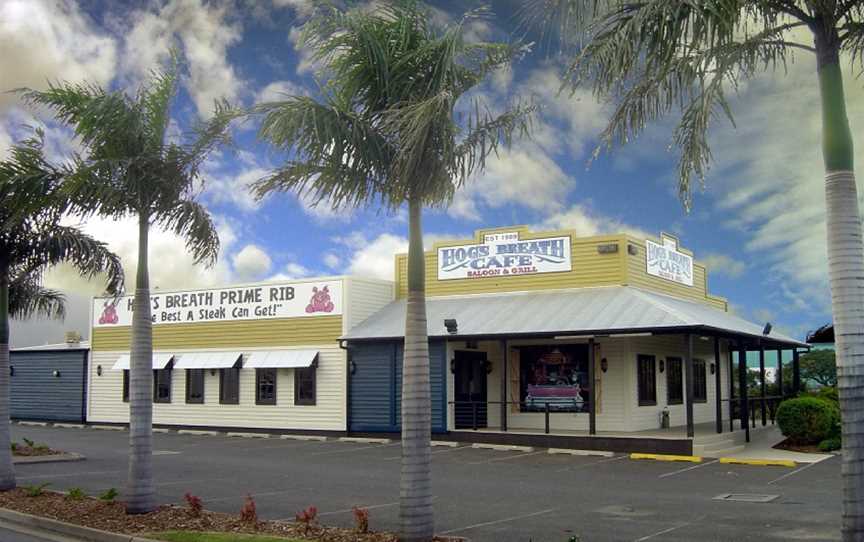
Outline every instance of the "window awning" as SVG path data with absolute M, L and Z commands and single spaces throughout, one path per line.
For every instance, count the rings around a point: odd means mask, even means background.
M 239 362 L 242 356 L 242 352 L 195 352 L 179 354 L 179 359 L 175 366 L 178 369 L 211 369 L 232 368 Z
M 248 368 L 308 368 L 314 363 L 318 355 L 318 350 L 275 350 L 273 351 L 257 351 L 251 353 L 245 366 Z
M 175 357 L 174 353 L 157 352 L 153 352 L 152 367 L 155 370 L 164 369 Z M 130 354 L 123 354 L 118 358 L 111 370 L 130 370 L 131 357 Z

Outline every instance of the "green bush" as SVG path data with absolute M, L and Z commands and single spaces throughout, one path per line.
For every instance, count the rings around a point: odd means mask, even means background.
M 837 387 L 826 387 L 828 386 L 820 388 L 815 395 L 818 398 L 830 401 L 839 406 L 839 396 Z
M 777 410 L 777 422 L 783 435 L 787 437 L 793 444 L 816 444 L 829 437 L 835 432 L 840 420 L 839 408 L 827 400 L 810 397 L 802 397 L 784 401 Z
M 818 447 L 820 451 L 825 452 L 829 452 L 841 449 L 841 439 L 837 437 L 833 437 L 824 440 L 819 443 Z
M 118 491 L 114 488 L 110 488 L 104 492 L 99 496 L 99 499 L 106 502 L 113 502 L 118 495 L 119 495 Z

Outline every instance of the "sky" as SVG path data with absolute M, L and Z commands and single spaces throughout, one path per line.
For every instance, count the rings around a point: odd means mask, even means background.
M 584 89 L 558 93 L 567 58 L 538 45 L 510 69 L 494 73 L 474 94 L 496 108 L 515 97 L 532 97 L 544 107 L 530 139 L 517 140 L 460 190 L 449 207 L 425 212 L 425 243 L 451 238 L 468 239 L 479 228 L 526 224 L 537 230 L 567 228 L 581 236 L 626 231 L 644 237 L 670 231 L 709 268 L 709 291 L 729 299 L 731 311 L 756 322 L 771 321 L 779 331 L 798 337 L 831 320 L 826 263 L 823 176 L 815 60 L 801 50 L 784 69 L 744 82 L 732 100 L 735 124 L 721 118 L 713 120 L 710 140 L 715 160 L 688 214 L 677 197 L 676 152 L 670 145 L 676 116 L 660 121 L 627 144 L 589 161 L 612 107 Z M 174 134 L 186 134 L 193 122 L 208 118 L 218 97 L 245 106 L 291 94 L 315 95 L 320 82 L 308 52 L 298 46 L 298 30 L 315 5 L 312 0 L 158 0 L 131 2 L 91 0 L 0 0 L 0 89 L 45 88 L 48 81 L 88 82 L 132 92 L 155 66 L 168 60 L 172 45 L 186 58 L 181 88 L 171 115 Z M 293 194 L 278 194 L 257 202 L 246 188 L 285 159 L 257 140 L 254 122 L 235 127 L 236 148 L 212 155 L 203 168 L 204 187 L 198 197 L 217 222 L 222 247 L 218 263 L 208 268 L 195 264 L 175 235 L 154 229 L 151 240 L 151 284 L 160 289 L 215 286 L 232 283 L 345 274 L 393 278 L 393 254 L 407 250 L 406 212 L 372 208 L 338 212 Z M 90 296 L 103 293 L 104 283 L 84 281 L 63 265 L 46 274 L 45 285 L 67 291 L 69 312 L 65 322 L 13 322 L 12 345 L 19 346 L 60 341 L 64 329 L 76 329 L 86 335 Z M 59 161 L 82 149 L 68 129 L 55 123 L 45 112 L 26 108 L 13 92 L 0 94 L 0 159 L 37 124 L 46 130 L 48 156 Z M 137 245 L 134 218 L 113 222 L 99 217 L 75 222 L 121 256 L 128 277 L 134 278 Z M 514 40 L 519 1 L 488 2 L 495 14 L 468 27 L 469 40 Z M 855 136 L 864 128 L 864 84 L 844 59 L 849 117 Z M 431 2 L 433 19 L 443 23 L 457 19 L 472 2 Z M 856 141 L 856 156 L 863 156 L 864 135 Z M 796 38 L 812 44 L 806 33 Z

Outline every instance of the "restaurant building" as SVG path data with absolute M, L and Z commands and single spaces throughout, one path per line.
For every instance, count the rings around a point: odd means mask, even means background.
M 428 329 L 430 348 L 433 433 L 452 440 L 626 451 L 709 454 L 734 447 L 748 437 L 750 414 L 757 407 L 768 413 L 789 390 L 781 390 L 777 397 L 747 398 L 744 367 L 747 351 L 778 351 L 790 351 L 797 377 L 797 349 L 807 345 L 771 330 L 771 325 L 751 323 L 730 313 L 727 301 L 709 292 L 707 271 L 673 236 L 662 234 L 659 239 L 640 239 L 628 234 L 578 237 L 572 231 L 532 232 L 521 226 L 477 231 L 474 239 L 436 243 L 425 255 Z M 407 286 L 407 256 L 402 254 L 395 261 L 395 300 L 343 335 L 342 341 L 349 351 L 348 430 L 355 435 L 398 434 L 400 426 L 401 372 Z
M 179 291 L 154 291 L 151 297 L 153 325 L 153 422 L 156 427 L 262 430 L 307 433 L 346 432 L 347 360 L 337 338 L 393 300 L 393 282 L 345 276 L 234 286 L 218 289 Z M 130 346 L 133 297 L 99 298 L 93 300 L 90 361 L 87 387 L 86 418 L 89 423 L 128 424 Z

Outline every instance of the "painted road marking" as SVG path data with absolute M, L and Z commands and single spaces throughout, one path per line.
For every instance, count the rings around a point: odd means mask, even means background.
M 399 502 L 394 502 L 392 503 L 388 503 L 376 505 L 363 506 L 361 505 L 356 506 L 356 508 L 360 508 L 370 510 L 391 507 L 396 506 L 400 504 Z M 355 507 L 339 510 L 321 513 L 318 514 L 318 516 L 326 516 L 342 514 L 347 513 L 353 511 Z M 295 518 L 289 518 L 292 520 Z
M 90 471 L 70 473 L 60 474 L 33 475 L 25 476 L 18 476 L 23 479 L 34 479 L 57 478 L 67 477 L 88 476 L 111 474 L 126 473 L 126 470 L 113 470 L 111 471 Z
M 721 457 L 719 460 L 721 464 L 735 464 L 757 466 L 778 466 L 794 468 L 797 466 L 796 462 L 789 460 L 752 459 L 725 457 Z
M 524 457 L 533 456 L 540 454 L 548 454 L 544 451 L 537 451 L 533 452 L 519 454 L 504 457 L 500 457 L 492 458 L 487 460 L 476 462 L 470 462 L 466 464 L 470 465 L 475 465 L 501 461 L 505 461 Z
M 679 474 L 685 472 L 704 467 L 718 462 L 719 460 L 716 459 L 711 461 L 704 463 L 691 466 L 667 473 L 658 476 L 658 478 L 664 478 Z
M 511 522 L 556 512 L 559 508 L 555 508 L 551 509 L 543 510 L 537 512 L 506 518 L 499 520 L 480 523 L 458 528 L 444 531 L 437 534 L 445 535 L 463 531 L 505 523 Z
M 154 456 L 177 455 L 183 453 L 179 451 L 161 450 L 156 450 L 158 451 L 153 451 L 152 454 Z
M 818 463 L 810 463 L 800 468 L 796 469 L 766 483 L 770 485 L 792 476 L 817 464 Z
M 348 449 L 335 450 L 313 454 L 316 456 L 335 455 L 333 454 L 352 453 L 358 451 L 379 448 L 386 448 L 396 446 L 401 446 L 401 442 L 396 442 L 396 443 L 376 445 L 370 446 L 352 447 Z
M 662 461 L 679 462 L 677 461 L 685 462 L 702 463 L 702 457 L 698 456 L 675 455 L 663 454 L 635 453 L 631 453 L 630 458 L 634 460 L 642 460 L 646 459 L 651 460 Z
M 614 457 L 592 462 L 575 465 L 563 468 L 556 471 L 557 472 L 564 472 L 576 470 L 593 466 L 605 463 L 617 461 L 628 458 L 627 454 Z
M 674 531 L 687 526 L 691 525 L 691 523 L 685 523 L 648 535 L 637 539 L 633 542 L 643 542 Z

